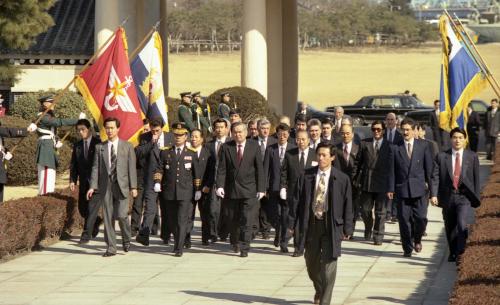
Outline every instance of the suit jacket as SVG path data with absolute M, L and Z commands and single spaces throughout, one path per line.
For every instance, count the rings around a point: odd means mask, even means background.
M 432 140 L 424 139 L 423 139 L 427 144 L 429 147 L 433 160 L 438 155 L 439 151 L 439 147 L 437 142 Z
M 133 189 L 137 189 L 136 157 L 133 146 L 129 143 L 120 139 L 118 142 L 117 153 L 117 163 L 116 167 L 117 173 L 117 182 L 123 198 L 127 198 L 130 190 Z M 102 199 L 107 191 L 110 173 L 110 165 L 108 144 L 109 140 L 96 145 L 91 175 L 90 187 L 98 192 Z
M 266 190 L 271 191 L 278 192 L 280 189 L 281 169 L 283 164 L 285 163 L 285 156 L 287 152 L 296 147 L 295 145 L 288 143 L 285 150 L 282 163 L 280 163 L 280 156 L 279 145 L 280 144 L 276 143 L 267 148 L 264 163 L 264 171 L 266 179 Z
M 225 188 L 225 199 L 245 199 L 256 198 L 257 192 L 265 192 L 265 179 L 262 159 L 259 146 L 256 141 L 247 140 L 244 148 L 242 161 L 239 166 L 237 162 L 237 143 L 233 140 L 222 145 L 220 149 L 220 154 L 216 181 L 217 188 Z
M 494 117 L 492 117 L 491 113 L 492 113 L 491 109 L 486 112 L 485 117 L 484 127 L 486 135 L 486 136 L 493 137 L 497 137 L 497 136 L 500 131 L 500 107 L 496 112 Z
M 266 151 L 272 145 L 278 142 L 277 138 L 275 138 L 270 135 L 270 136 L 267 137 L 266 146 Z M 256 141 L 260 149 L 260 138 L 258 137 L 253 140 Z M 265 152 L 263 156 L 261 155 L 263 163 L 265 158 Z
M 216 181 L 217 172 L 218 164 L 220 153 L 220 148 L 219 151 L 219 155 L 217 155 L 216 149 L 216 145 L 217 139 L 215 138 L 209 142 L 205 145 L 208 150 L 210 154 L 207 163 L 206 170 L 203 181 L 203 187 L 213 188 Z M 228 135 L 223 144 L 231 141 Z
M 305 164 L 305 168 L 303 169 L 299 167 L 300 161 L 300 151 L 298 147 L 296 147 L 286 152 L 284 160 L 282 165 L 280 177 L 280 188 L 287 188 L 287 197 L 291 199 L 295 190 L 296 186 L 299 176 L 303 173 L 305 169 L 310 168 L 317 165 L 316 159 L 316 155 L 314 151 L 310 149 L 309 150 Z
M 481 124 L 479 115 L 476 111 L 472 111 L 469 115 L 466 128 L 467 128 L 467 133 L 469 137 L 478 137 L 480 129 Z
M 336 146 L 337 149 L 336 158 L 333 165 L 348 176 L 353 186 L 358 186 L 360 181 L 357 181 L 358 176 L 356 175 L 358 170 L 357 170 L 359 163 L 361 153 L 360 146 L 353 141 L 350 152 L 348 161 L 346 161 L 343 155 L 343 143 L 341 143 Z
M 175 145 L 172 147 L 162 148 L 159 158 L 159 162 L 155 172 L 155 183 L 159 183 L 161 181 L 162 190 L 160 196 L 166 200 L 193 200 L 195 190 L 201 186 L 201 179 L 197 172 L 197 155 L 192 149 L 185 146 L 181 152 L 179 157 L 177 157 Z
M 348 177 L 337 169 L 332 167 L 328 182 L 327 207 L 324 215 L 327 226 L 327 230 L 332 242 L 332 258 L 338 258 L 341 254 L 341 243 L 344 236 L 349 236 L 353 234 L 353 222 L 352 195 L 351 184 Z M 294 205 L 298 205 L 298 215 L 299 231 L 301 235 L 307 236 L 308 226 L 311 218 L 315 217 L 312 211 L 312 203 L 314 200 L 316 177 L 318 170 L 317 166 L 308 169 L 300 176 L 296 190 L 293 197 Z M 289 229 L 294 229 L 294 223 L 289 223 Z
M 408 157 L 406 148 L 404 142 L 399 145 L 392 145 L 389 156 L 389 169 L 388 192 L 395 192 L 399 198 L 417 198 L 426 195 L 427 189 L 431 182 L 432 170 L 433 166 L 432 157 L 429 146 L 424 140 L 414 139 L 411 160 Z
M 401 133 L 396 129 L 396 130 L 394 134 L 394 138 L 391 144 L 398 145 L 400 145 L 403 141 L 404 143 L 404 139 Z M 388 139 L 388 129 L 386 129 L 384 135 L 384 140 L 387 140 L 390 144 L 390 142 Z
M 84 140 L 81 140 L 75 144 L 72 151 L 72 155 L 70 163 L 70 181 L 76 184 L 79 179 L 80 182 L 80 190 L 87 192 L 90 184 L 92 168 L 95 152 L 96 145 L 100 143 L 100 140 L 96 137 L 92 136 L 88 149 L 87 158 L 85 158 L 84 149 Z
M 142 134 L 139 138 L 139 145 L 135 149 L 136 156 L 137 160 L 137 170 L 139 185 L 143 185 L 145 189 L 153 189 L 153 175 L 158 166 L 160 157 L 160 148 L 152 142 L 152 132 L 147 132 Z M 163 143 L 159 143 L 163 147 L 170 147 L 174 145 L 174 135 L 170 132 L 163 132 Z
M 375 152 L 373 137 L 362 141 L 360 157 L 358 168 L 358 177 L 360 177 L 360 184 L 362 191 L 368 192 L 387 193 L 387 188 L 388 172 L 389 164 L 390 144 L 387 140 L 382 140 L 382 144 L 380 145 L 378 153 Z
M 194 153 L 196 154 L 195 165 L 197 170 L 197 174 L 201 179 L 201 186 L 205 186 L 205 181 L 210 175 L 206 169 L 211 155 L 210 149 L 205 146 L 204 145 L 201 149 L 199 156 L 197 152 Z
M 1 142 L 4 147 L 4 151 L 0 151 L 0 155 L 3 159 L 4 152 L 5 154 L 8 150 L 5 147 L 5 143 L 4 138 L 12 138 L 23 137 L 27 136 L 28 133 L 26 128 L 14 128 L 0 127 L 0 134 Z M 6 171 L 5 166 L 3 163 L 0 167 L 0 184 L 5 184 L 7 181 L 7 175 Z
M 437 116 L 435 110 L 431 112 L 430 111 L 429 117 L 430 127 L 432 131 L 434 140 L 439 143 L 442 143 L 442 134 L 441 129 L 439 125 L 439 121 Z
M 448 207 L 448 203 L 453 190 L 453 177 L 452 154 L 452 150 L 450 149 L 446 151 L 439 153 L 435 160 L 436 163 L 433 172 L 432 179 L 431 196 L 437 196 L 438 198 L 439 206 L 444 208 Z M 478 156 L 473 152 L 469 150 L 464 150 L 463 152 L 462 159 L 461 172 L 459 180 L 459 185 L 458 189 L 466 196 L 472 207 L 480 207 L 480 192 L 479 163 Z

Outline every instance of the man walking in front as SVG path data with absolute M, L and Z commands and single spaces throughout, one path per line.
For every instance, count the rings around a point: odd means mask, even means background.
M 118 221 L 122 235 L 123 247 L 124 252 L 128 252 L 130 248 L 131 229 L 128 217 L 129 203 L 129 193 L 135 198 L 137 194 L 136 156 L 132 144 L 122 140 L 118 136 L 120 126 L 120 122 L 117 118 L 109 117 L 104 120 L 104 127 L 108 140 L 102 143 L 96 145 L 96 149 L 91 174 L 90 188 L 87 193 L 87 200 L 90 200 L 92 196 L 99 196 L 99 200 L 102 201 L 103 209 L 105 236 L 105 241 L 107 245 L 107 250 L 102 257 L 108 257 L 116 255 L 116 235 L 114 227 L 114 220 Z
M 330 305 L 331 301 L 333 288 L 335 283 L 337 267 L 337 260 L 341 253 L 341 242 L 353 234 L 351 188 L 350 178 L 332 166 L 336 153 L 335 147 L 325 143 L 320 143 L 317 148 L 316 155 L 318 166 L 306 169 L 299 179 L 294 199 L 298 204 L 299 230 L 306 236 L 305 257 L 308 274 L 313 283 L 315 289 L 314 304 Z M 288 230 L 293 231 L 294 227 L 290 225 Z

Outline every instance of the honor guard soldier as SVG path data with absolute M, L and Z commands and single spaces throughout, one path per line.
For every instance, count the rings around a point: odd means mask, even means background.
M 174 247 L 173 251 L 177 257 L 183 256 L 183 247 L 189 227 L 193 207 L 192 203 L 193 199 L 197 202 L 201 197 L 201 191 L 197 190 L 201 187 L 201 179 L 197 175 L 196 161 L 197 156 L 195 151 L 186 145 L 188 131 L 182 123 L 174 123 L 172 126 L 174 137 L 174 146 L 162 148 L 160 155 L 160 161 L 154 175 L 154 191 L 160 193 L 160 206 L 162 210 L 162 216 L 166 215 L 168 218 L 167 222 L 170 227 L 170 231 L 174 233 Z
M 229 93 L 230 92 L 225 92 L 221 93 L 221 101 L 218 106 L 218 112 L 217 110 L 218 117 L 226 119 L 228 119 L 229 121 L 231 108 L 230 105 L 231 97 Z
M 55 188 L 56 172 L 58 161 L 56 150 L 62 147 L 62 142 L 57 139 L 56 132 L 57 128 L 63 126 L 72 126 L 77 124 L 78 119 L 66 119 L 56 118 L 53 110 L 54 106 L 53 104 L 54 100 L 54 96 L 47 96 L 39 99 L 41 106 L 41 111 L 38 116 L 42 116 L 39 122 L 37 130 L 38 138 L 36 157 L 38 176 L 38 194 L 42 195 L 53 192 Z M 79 119 L 82 119 L 86 117 L 84 113 L 80 113 Z M 51 109 L 44 113 L 44 111 L 48 109 Z
M 188 132 L 196 128 L 196 127 L 193 121 L 193 115 L 191 103 L 191 99 L 192 97 L 191 92 L 184 92 L 180 94 L 181 98 L 181 103 L 178 108 L 178 117 L 181 122 L 185 124 L 185 126 L 188 130 Z
M 193 99 L 192 108 L 193 118 L 196 125 L 198 129 L 202 130 L 204 135 L 212 131 L 211 127 L 210 114 L 210 107 L 206 101 L 201 97 L 200 92 L 194 92 L 192 95 Z

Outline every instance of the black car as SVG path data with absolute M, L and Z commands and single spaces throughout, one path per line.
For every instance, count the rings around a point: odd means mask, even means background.
M 430 120 L 430 115 L 434 110 L 435 109 L 431 109 L 429 110 L 425 110 L 411 111 L 406 114 L 406 116 L 411 118 L 420 123 L 423 123 L 429 126 Z M 478 99 L 474 100 L 471 100 L 472 109 L 478 113 L 480 118 L 481 122 L 485 122 L 484 121 L 485 114 L 489 107 L 487 103 L 482 100 L 476 100 Z
M 400 94 L 402 95 L 375 95 L 362 97 L 360 100 L 353 105 L 342 105 L 345 114 L 353 118 L 354 125 L 367 125 L 376 120 L 384 120 L 386 116 L 389 112 L 394 112 L 398 118 L 402 118 L 406 116 L 407 112 L 417 110 L 428 110 L 432 111 L 433 107 L 426 105 L 416 97 Z M 327 107 L 326 111 L 329 112 L 334 113 L 335 109 L 335 105 L 331 107 Z

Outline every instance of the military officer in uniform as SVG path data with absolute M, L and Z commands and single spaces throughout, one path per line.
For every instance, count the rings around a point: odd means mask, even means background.
M 221 94 L 221 101 L 219 104 L 217 113 L 219 118 L 229 119 L 230 115 L 231 107 L 230 105 L 231 97 L 229 93 L 230 92 L 224 92 L 222 93 Z
M 180 94 L 181 98 L 181 103 L 178 108 L 178 117 L 181 122 L 185 124 L 185 126 L 188 130 L 188 132 L 196 128 L 195 124 L 193 121 L 193 114 L 191 106 L 191 99 L 192 97 L 191 92 L 184 92 Z
M 41 112 L 38 116 L 42 116 L 38 124 L 37 133 L 39 137 L 37 145 L 36 158 L 38 173 L 38 194 L 41 195 L 54 192 L 56 176 L 56 169 L 58 162 L 56 150 L 62 147 L 62 142 L 57 139 L 56 134 L 57 127 L 66 126 L 72 126 L 77 124 L 78 119 L 66 119 L 56 118 L 53 109 L 53 104 L 54 100 L 53 96 L 47 96 L 39 99 L 41 106 Z M 79 119 L 83 119 L 86 117 L 84 113 L 80 113 Z M 48 109 L 51 109 L 44 113 L 44 111 Z
M 201 97 L 200 92 L 195 92 L 192 94 L 193 100 L 192 106 L 193 119 L 198 129 L 202 130 L 203 134 L 206 135 L 207 133 L 212 131 L 210 119 L 210 108 L 208 104 L 205 100 Z
M 160 161 L 154 175 L 154 190 L 160 194 L 161 217 L 168 217 L 167 223 L 170 227 L 170 231 L 174 233 L 174 247 L 173 251 L 177 257 L 183 256 L 183 247 L 188 229 L 193 206 L 192 200 L 198 201 L 201 197 L 201 191 L 198 190 L 201 184 L 201 179 L 197 175 L 196 161 L 197 156 L 195 151 L 186 145 L 188 131 L 182 123 L 174 123 L 172 126 L 174 137 L 174 146 L 162 148 L 160 155 Z

